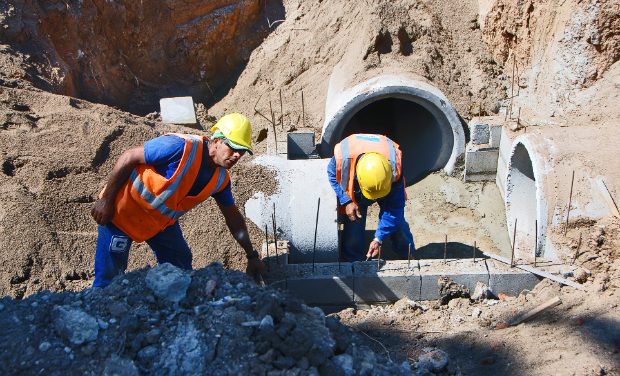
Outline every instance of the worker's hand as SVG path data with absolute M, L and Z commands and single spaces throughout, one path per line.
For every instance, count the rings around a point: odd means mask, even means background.
M 246 274 L 256 281 L 258 280 L 258 276 L 263 273 L 265 269 L 265 265 L 263 261 L 259 258 L 250 258 L 252 259 L 248 259 L 248 261 L 246 269 Z
M 355 202 L 351 201 L 345 207 L 345 212 L 347 216 L 351 221 L 355 221 L 360 218 L 362 218 L 362 216 L 358 206 Z
M 113 217 L 114 213 L 114 202 L 106 199 L 99 198 L 94 204 L 91 210 L 91 214 L 94 219 L 98 224 L 103 225 L 110 223 Z
M 378 241 L 374 240 L 370 243 L 370 244 L 367 255 L 365 256 L 368 258 L 373 258 L 380 255 L 381 245 Z

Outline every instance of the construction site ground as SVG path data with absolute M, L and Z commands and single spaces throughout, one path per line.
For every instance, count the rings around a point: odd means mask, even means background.
M 414 0 L 380 1 L 262 1 L 164 2 L 52 1 L 41 4 L 18 0 L 0 4 L 0 208 L 0 368 L 6 374 L 66 374 L 68 367 L 81 374 L 145 374 L 172 370 L 213 374 L 254 373 L 259 374 L 357 374 L 572 375 L 620 375 L 620 219 L 610 214 L 596 218 L 574 215 L 567 225 L 554 223 L 547 235 L 561 252 L 546 269 L 583 284 L 580 290 L 544 279 L 531 291 L 487 300 L 453 299 L 446 304 L 400 300 L 397 304 L 351 308 L 325 316 L 284 292 L 261 288 L 236 271 L 245 269 L 245 257 L 232 238 L 213 199 L 181 218 L 181 226 L 193 253 L 194 272 L 186 297 L 173 303 L 153 292 L 144 279 L 156 262 L 147 244 L 133 244 L 127 276 L 117 279 L 109 291 L 91 290 L 97 227 L 89 212 L 118 156 L 128 148 L 168 132 L 208 134 L 205 130 L 161 123 L 157 98 L 190 92 L 197 103 L 197 119 L 207 129 L 221 115 L 235 110 L 251 117 L 255 154 L 275 153 L 273 130 L 280 148 L 291 130 L 313 131 L 319 139 L 332 72 L 351 72 L 350 84 L 377 74 L 404 71 L 421 76 L 443 92 L 465 122 L 478 115 L 504 115 L 509 107 L 519 108 L 521 127 L 509 130 L 519 134 L 550 128 L 566 134 L 565 153 L 556 161 L 564 178 L 560 188 L 569 191 L 571 163 L 580 159 L 588 172 L 602 170 L 612 196 L 620 199 L 620 170 L 604 169 L 617 161 L 617 145 L 609 144 L 620 128 L 620 11 L 616 1 L 530 1 L 502 0 L 449 2 Z M 406 216 L 420 251 L 415 257 L 439 257 L 446 235 L 453 246 L 472 247 L 509 257 L 511 248 L 502 198 L 495 182 L 464 183 L 458 170 L 452 177 L 437 171 L 407 189 Z M 279 188 L 274 172 L 254 164 L 248 155 L 231 170 L 232 189 L 239 208 L 258 191 L 268 196 Z M 94 318 L 98 339 L 75 339 L 63 321 L 83 317 L 83 312 Z M 506 326 L 511 319 L 556 296 L 562 303 L 517 326 Z M 248 221 L 253 246 L 259 250 L 266 234 Z M 288 352 L 287 348 L 315 349 L 317 358 Z M 265 116 L 271 108 L 282 121 L 277 130 Z M 374 207 L 369 213 L 368 230 L 375 229 L 378 212 Z M 568 204 L 568 195 L 549 199 L 562 202 L 562 214 Z M 580 129 L 592 137 L 574 139 Z M 571 152 L 585 143 L 589 152 Z M 253 356 L 237 358 L 244 350 Z

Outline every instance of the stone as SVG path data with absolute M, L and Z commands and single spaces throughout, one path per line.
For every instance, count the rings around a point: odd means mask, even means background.
M 350 376 L 354 375 L 355 371 L 353 367 L 353 359 L 350 355 L 346 354 L 343 354 L 333 357 L 333 362 L 343 371 L 345 376 Z
M 472 317 L 476 318 L 480 316 L 481 314 L 481 309 L 477 307 L 475 307 L 472 311 Z
M 40 343 L 39 347 L 39 351 L 44 352 L 45 352 L 51 348 L 51 344 L 49 342 L 45 341 L 44 341 Z
M 471 295 L 471 299 L 474 300 L 492 299 L 495 298 L 495 297 L 492 291 L 487 285 L 483 283 L 478 281 L 475 286 L 473 294 Z
M 176 303 L 185 298 L 189 286 L 191 282 L 191 276 L 186 272 L 168 263 L 164 263 L 148 271 L 146 278 L 146 284 L 153 292 L 157 297 Z
M 582 284 L 586 282 L 587 280 L 589 275 L 588 274 L 585 270 L 580 268 L 574 272 L 574 278 L 577 282 Z
M 106 360 L 103 372 L 103 376 L 138 376 L 139 374 L 138 370 L 133 361 L 129 359 L 121 358 L 116 355 L 114 355 Z
M 265 315 L 261 321 L 259 325 L 259 328 L 262 329 L 273 328 L 274 326 L 274 322 L 272 316 L 268 315 Z
M 84 312 L 75 308 L 59 306 L 54 308 L 53 313 L 53 320 L 56 331 L 64 338 L 73 344 L 77 345 L 96 340 L 98 335 L 99 325 L 96 319 Z
M 446 368 L 449 362 L 449 357 L 447 353 L 439 349 L 432 349 L 424 349 L 426 352 L 420 355 L 416 364 L 416 368 L 420 371 L 435 372 L 441 371 Z
M 160 99 L 161 118 L 163 123 L 186 124 L 196 124 L 197 122 L 195 113 L 194 104 L 192 97 L 173 97 L 171 98 L 164 98 Z

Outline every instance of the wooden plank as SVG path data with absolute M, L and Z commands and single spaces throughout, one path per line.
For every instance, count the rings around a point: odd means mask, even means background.
M 573 287 L 577 289 L 584 289 L 584 287 L 576 282 L 571 281 L 552 274 L 533 267 L 528 265 L 520 265 L 516 264 L 514 267 L 524 270 L 542 277 L 550 279 L 561 284 Z M 501 256 L 485 252 L 481 252 L 486 256 L 493 259 L 509 265 L 511 264 L 510 260 Z
M 557 296 L 541 304 L 533 309 L 522 315 L 512 320 L 508 324 L 508 326 L 512 326 L 517 325 L 527 320 L 548 309 L 556 306 L 562 303 L 559 297 Z
M 620 212 L 612 196 L 602 178 L 600 176 L 596 178 L 596 182 L 600 192 L 609 208 L 613 215 L 620 219 Z

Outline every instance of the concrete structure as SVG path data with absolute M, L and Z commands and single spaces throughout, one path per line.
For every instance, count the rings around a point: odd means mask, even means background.
M 487 117 L 481 118 L 477 117 L 472 119 L 469 124 L 470 136 L 470 142 L 466 145 L 465 158 L 464 181 L 491 181 L 495 180 L 497 170 L 499 154 L 499 146 L 501 138 L 501 132 L 502 126 L 498 117 Z
M 295 133 L 287 133 L 287 158 L 290 160 L 303 159 L 307 159 L 317 157 L 314 136 L 315 138 L 314 132 L 299 132 Z
M 451 174 L 457 159 L 464 151 L 465 139 L 462 123 L 449 101 L 440 90 L 418 77 L 411 75 L 380 75 L 359 83 L 351 87 L 342 87 L 338 70 L 336 68 L 330 80 L 325 110 L 325 118 L 319 149 L 321 156 L 328 157 L 333 154 L 333 147 L 343 138 L 354 133 L 377 133 L 384 134 L 400 144 L 403 154 L 404 173 L 408 185 L 414 184 L 432 172 L 442 169 Z
M 160 108 L 162 120 L 163 123 L 184 124 L 197 124 L 193 100 L 192 97 L 173 97 L 171 98 L 162 98 L 160 101 Z
M 275 204 L 277 231 L 278 238 L 289 241 L 291 250 L 290 255 L 292 263 L 312 262 L 313 256 L 315 228 L 317 211 L 317 203 L 320 198 L 320 205 L 316 241 L 316 250 L 315 261 L 320 262 L 330 262 L 337 261 L 338 257 L 337 249 L 338 239 L 336 216 L 336 207 L 337 199 L 328 181 L 326 174 L 328 159 L 294 160 L 287 160 L 281 157 L 263 155 L 254 159 L 252 162 L 276 171 L 279 189 L 274 195 L 267 197 L 260 192 L 248 200 L 245 205 L 245 215 L 261 229 L 267 228 L 268 234 L 273 235 L 271 215 Z
M 416 300 L 432 300 L 440 298 L 438 282 L 439 278 L 445 276 L 473 291 L 478 281 L 488 285 L 496 294 L 501 293 L 516 295 L 525 289 L 531 289 L 540 279 L 535 275 L 503 264 L 490 259 L 459 259 L 437 260 L 425 260 L 371 261 L 361 262 L 286 264 L 285 243 L 280 244 L 280 261 L 276 262 L 274 244 L 270 242 L 269 247 L 263 246 L 262 254 L 265 258 L 269 248 L 270 257 L 265 260 L 270 265 L 265 281 L 272 286 L 287 289 L 310 305 L 316 305 L 329 309 L 361 304 L 394 302 L 404 297 Z

